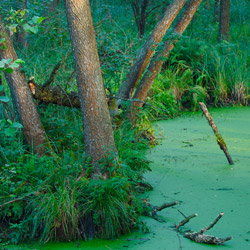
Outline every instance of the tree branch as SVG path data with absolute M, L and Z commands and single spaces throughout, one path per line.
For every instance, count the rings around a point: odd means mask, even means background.
M 53 84 L 53 82 L 55 78 L 57 73 L 61 66 L 61 62 L 58 62 L 53 69 L 49 78 L 42 86 L 42 89 L 44 89 L 50 85 L 52 82 Z

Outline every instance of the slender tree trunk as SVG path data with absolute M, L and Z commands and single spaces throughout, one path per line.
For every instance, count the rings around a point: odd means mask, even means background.
M 87 156 L 91 156 L 92 163 L 96 163 L 100 160 L 105 158 L 112 152 L 116 153 L 116 148 L 114 140 L 112 127 L 104 89 L 97 48 L 90 7 L 89 0 L 65 0 L 66 12 L 69 26 L 76 72 L 82 114 L 83 116 L 84 138 L 86 154 Z M 96 173 L 99 173 L 100 169 L 96 168 Z
M 219 32 L 219 41 L 225 40 L 228 41 L 230 40 L 229 32 L 230 22 L 230 0 L 220 0 L 220 15 Z
M 213 12 L 214 21 L 217 21 L 215 22 L 219 21 L 219 17 L 218 19 L 219 14 L 220 2 L 220 0 L 215 0 L 214 5 L 214 14 Z
M 36 106 L 34 102 L 26 80 L 24 74 L 17 67 L 12 74 L 5 73 L 5 77 L 11 91 L 12 98 L 14 102 L 18 115 L 20 121 L 23 126 L 23 132 L 26 139 L 29 145 L 33 148 L 34 152 L 40 156 L 45 153 L 45 148 L 43 144 L 46 142 L 46 136 L 41 124 L 40 118 L 37 111 Z M 16 60 L 17 56 L 12 43 L 6 31 L 2 20 L 0 20 L 0 39 L 5 38 L 5 41 L 4 45 L 8 48 L 4 49 L 1 45 L 0 52 L 0 59 L 11 59 Z
M 138 30 L 140 39 L 141 38 L 145 35 L 144 34 L 146 21 L 147 14 L 146 16 L 146 11 L 148 4 L 148 0 L 132 0 L 131 3 L 131 4 L 133 11 L 136 22 L 136 23 Z
M 170 26 L 183 6 L 187 0 L 174 0 L 173 2 L 166 11 L 162 19 L 158 23 L 144 45 L 139 52 L 137 58 L 126 77 L 125 81 L 122 84 L 119 90 L 118 96 L 122 98 L 129 98 L 132 93 L 149 62 L 154 53 L 156 48 Z M 118 101 L 117 106 L 120 102 Z
M 153 82 L 157 75 L 159 73 L 165 58 L 167 57 L 169 53 L 174 47 L 177 40 L 176 36 L 180 37 L 185 30 L 192 19 L 200 4 L 202 0 L 191 0 L 187 5 L 184 12 L 179 20 L 175 26 L 173 32 L 173 38 L 165 42 L 163 47 L 164 47 L 163 51 L 158 51 L 153 58 L 150 64 L 137 89 L 133 98 L 134 99 L 138 99 L 141 101 L 145 101 L 146 98 L 149 90 L 152 86 Z M 142 102 L 136 102 L 135 101 L 134 106 L 140 107 L 142 106 Z
M 210 10 L 210 0 L 206 0 L 206 4 L 207 10 Z

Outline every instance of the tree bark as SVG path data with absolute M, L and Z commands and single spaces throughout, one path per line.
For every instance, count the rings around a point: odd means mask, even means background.
M 164 45 L 163 46 L 163 50 L 156 53 L 151 62 L 137 89 L 133 98 L 134 99 L 138 99 L 141 101 L 145 101 L 146 98 L 149 90 L 151 87 L 156 77 L 160 70 L 165 59 L 168 55 L 171 49 L 172 50 L 173 49 L 178 39 L 176 37 L 180 37 L 187 27 L 198 8 L 202 0 L 191 0 L 186 7 L 184 12 L 179 20 L 175 26 L 172 34 L 172 39 L 165 41 Z M 134 106 L 140 107 L 144 104 L 140 102 L 136 102 L 135 101 Z
M 187 0 L 174 0 L 173 2 L 166 11 L 162 19 L 158 23 L 144 45 L 139 52 L 137 58 L 126 77 L 119 90 L 118 96 L 122 98 L 128 99 L 132 93 L 138 82 L 149 62 L 154 53 L 156 48 L 170 26 L 183 6 Z M 120 101 L 116 104 L 119 105 Z
M 220 0 L 220 14 L 219 31 L 219 41 L 225 40 L 228 41 L 230 40 L 229 32 L 230 26 L 230 0 Z
M 20 122 L 23 126 L 23 132 L 26 139 L 28 143 L 34 151 L 36 153 L 40 156 L 45 153 L 45 146 L 43 145 L 46 141 L 46 136 L 44 131 L 34 102 L 26 80 L 24 75 L 19 68 L 15 68 L 12 74 L 5 73 L 5 77 L 10 88 L 12 97 Z M 16 60 L 17 56 L 12 43 L 6 31 L 3 23 L 0 18 L 0 39 L 5 38 L 4 44 L 8 49 L 4 49 L 2 45 L 0 51 L 0 59 L 11 59 Z
M 77 81 L 82 114 L 83 118 L 84 136 L 86 155 L 91 157 L 92 163 L 96 164 L 99 160 L 104 159 L 111 153 L 116 153 L 116 148 L 114 140 L 112 127 L 104 89 L 103 82 L 97 50 L 95 35 L 89 2 L 88 0 L 65 0 L 66 13 L 69 26 L 76 72 Z M 98 175 L 100 173 L 100 169 L 96 167 L 95 171 Z
M 139 35 L 139 36 L 141 39 L 144 35 L 146 20 L 147 16 L 146 11 L 148 4 L 148 0 L 132 0 L 131 2 L 131 6 L 133 11 L 135 20 L 136 20 L 136 24 L 138 29 Z

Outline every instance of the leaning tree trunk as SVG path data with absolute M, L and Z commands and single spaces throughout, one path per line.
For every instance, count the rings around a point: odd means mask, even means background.
M 126 77 L 125 81 L 122 84 L 119 90 L 118 96 L 122 99 L 129 98 L 137 84 L 144 71 L 153 55 L 158 44 L 161 41 L 167 30 L 170 26 L 183 6 L 187 0 L 174 0 L 173 2 L 166 11 L 162 19 L 158 23 L 144 45 L 139 52 L 137 58 Z M 118 105 L 120 102 L 118 100 Z
M 40 156 L 45 153 L 45 148 L 43 144 L 46 142 L 46 136 L 41 124 L 40 118 L 37 111 L 36 106 L 34 102 L 26 80 L 24 74 L 20 70 L 20 68 L 15 68 L 12 74 L 5 73 L 5 77 L 11 91 L 12 98 L 14 102 L 18 115 L 20 121 L 23 126 L 23 132 L 26 139 L 29 145 L 33 148 L 34 152 Z M 5 39 L 5 42 L 2 43 L 0 47 L 0 59 L 11 59 L 16 60 L 17 56 L 12 43 L 6 31 L 2 20 L 0 20 L 0 39 Z
M 229 41 L 230 37 L 229 36 L 230 18 L 230 0 L 220 0 L 220 14 L 219 31 L 219 41 L 220 41 L 224 40 Z
M 169 53 L 174 47 L 177 40 L 176 36 L 180 37 L 185 30 L 192 19 L 200 4 L 202 0 L 191 0 L 186 7 L 181 17 L 175 26 L 173 31 L 172 38 L 172 39 L 165 41 L 163 48 L 163 51 L 158 51 L 153 58 L 150 64 L 137 89 L 133 98 L 134 99 L 138 99 L 142 102 L 134 102 L 134 106 L 141 107 L 147 96 L 148 92 L 152 85 L 157 75 L 160 71 L 165 58 L 167 57 Z
M 85 148 L 87 157 L 91 155 L 92 163 L 96 163 L 100 160 L 106 158 L 112 152 L 116 153 L 116 148 L 114 140 L 112 127 L 104 89 L 97 48 L 90 7 L 88 0 L 65 0 L 66 12 L 69 26 L 76 72 L 81 108 L 83 119 Z M 100 169 L 97 167 L 94 172 L 99 173 Z

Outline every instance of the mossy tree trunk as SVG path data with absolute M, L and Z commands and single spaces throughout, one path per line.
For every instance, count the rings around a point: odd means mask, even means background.
M 220 14 L 219 31 L 219 41 L 225 40 L 228 41 L 230 40 L 229 30 L 230 28 L 230 0 L 220 0 Z
M 141 107 L 147 96 L 148 92 L 150 89 L 158 73 L 160 72 L 162 65 L 169 53 L 174 47 L 179 38 L 185 30 L 192 19 L 200 4 L 202 0 L 191 0 L 187 5 L 181 17 L 175 26 L 172 34 L 172 38 L 166 40 L 163 46 L 163 49 L 158 51 L 153 58 L 137 89 L 134 96 L 133 95 L 133 99 L 138 99 L 142 102 L 134 102 L 134 106 Z
M 23 126 L 23 132 L 26 139 L 31 148 L 40 156 L 45 153 L 45 149 L 44 144 L 46 141 L 46 136 L 41 123 L 40 118 L 38 113 L 31 93 L 24 75 L 20 70 L 20 68 L 15 68 L 12 74 L 5 73 L 5 77 L 9 86 L 14 104 L 20 121 Z M 0 59 L 11 59 L 16 60 L 17 56 L 12 43 L 1 19 L 0 20 L 0 39 L 4 38 L 6 40 L 0 46 Z
M 97 50 L 96 42 L 93 24 L 90 7 L 89 0 L 65 0 L 65 5 L 68 23 L 70 31 L 71 40 L 75 65 L 81 108 L 83 118 L 84 136 L 86 155 L 91 157 L 92 163 L 96 164 L 99 160 L 104 159 L 112 152 L 116 153 L 116 148 L 114 140 L 112 127 L 108 108 L 106 98 Z M 95 173 L 100 174 L 100 169 L 96 166 Z

